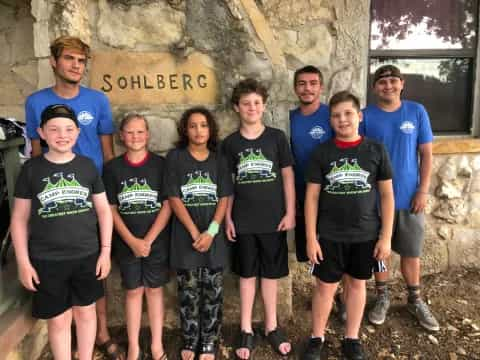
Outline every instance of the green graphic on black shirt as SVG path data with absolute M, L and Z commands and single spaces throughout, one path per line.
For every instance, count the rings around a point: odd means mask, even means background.
M 236 180 L 237 184 L 246 184 L 266 182 L 273 182 L 276 178 L 276 173 L 272 171 L 273 163 L 264 156 L 261 149 L 254 149 L 250 148 L 245 150 L 247 154 L 246 156 L 243 152 L 239 154 L 240 158 L 237 167 L 237 173 Z
M 38 209 L 38 215 L 44 218 L 58 217 L 61 216 L 77 214 L 89 211 L 92 207 L 92 203 L 87 200 L 90 192 L 88 188 L 81 185 L 75 178 L 75 174 L 71 173 L 64 176 L 62 172 L 52 174 L 52 179 L 48 177 L 41 180 L 47 183 L 45 187 L 37 196 L 42 206 L 42 207 Z M 55 182 L 53 181 L 59 179 Z
M 362 169 L 358 164 L 357 159 L 352 159 L 345 158 L 339 159 L 339 163 L 343 162 L 342 166 L 337 166 L 337 161 L 330 163 L 333 167 L 326 176 L 327 179 L 330 183 L 325 187 L 325 192 L 332 194 L 343 195 L 367 193 L 371 190 L 371 186 L 368 181 L 369 172 Z
M 208 172 L 197 171 L 187 174 L 188 180 L 185 184 L 181 186 L 182 198 L 183 203 L 188 207 L 191 206 L 207 206 L 216 205 L 218 201 L 217 194 L 217 185 L 213 183 Z
M 161 204 L 158 200 L 158 192 L 151 189 L 145 178 L 139 178 L 135 177 L 121 182 L 123 186 L 122 190 L 117 196 L 119 204 L 118 211 L 122 214 L 129 215 L 153 213 L 157 212 L 161 208 Z

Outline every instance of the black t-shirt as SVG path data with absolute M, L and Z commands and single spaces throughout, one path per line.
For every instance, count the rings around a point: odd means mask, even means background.
M 212 151 L 206 160 L 199 161 L 192 157 L 187 149 L 173 149 L 167 156 L 167 170 L 166 183 L 168 196 L 180 198 L 200 232 L 206 231 L 214 216 L 219 198 L 232 195 L 232 187 L 231 178 L 224 157 Z M 215 237 L 208 252 L 202 253 L 195 250 L 192 245 L 193 240 L 184 225 L 174 216 L 172 222 L 172 234 L 170 250 L 170 263 L 173 268 L 180 269 L 194 269 L 199 267 L 220 268 L 228 265 L 229 249 L 223 226 L 220 227 L 220 231 Z
M 14 197 L 31 200 L 31 209 L 29 223 L 29 239 L 28 244 L 30 257 L 42 260 L 65 260 L 82 258 L 99 251 L 99 242 L 97 232 L 97 217 L 92 201 L 92 194 L 104 193 L 104 187 L 100 176 L 92 160 L 79 155 L 67 163 L 59 164 L 50 162 L 43 155 L 31 159 L 24 164 L 17 180 Z
M 392 171 L 389 158 L 384 146 L 372 140 L 364 139 L 359 145 L 351 148 L 342 149 L 337 147 L 333 140 L 319 145 L 312 154 L 306 177 L 307 182 L 321 184 L 321 191 L 319 201 L 317 227 L 319 237 L 331 241 L 349 243 L 371 241 L 377 239 L 380 224 L 377 206 L 377 181 L 392 179 Z
M 117 209 L 126 226 L 134 236 L 141 238 L 145 236 L 153 224 L 162 206 L 162 202 L 167 198 L 163 183 L 163 179 L 165 171 L 165 159 L 153 153 L 149 153 L 146 161 L 139 166 L 130 165 L 124 155 L 118 157 L 105 164 L 103 177 L 108 198 L 110 204 L 117 205 Z M 167 226 L 152 244 L 151 253 L 161 257 L 164 261 L 168 262 L 169 236 L 169 229 Z M 113 244 L 115 255 L 119 257 L 134 256 L 132 251 L 116 232 Z
M 226 138 L 221 146 L 227 158 L 230 170 L 234 175 L 235 180 L 234 191 L 234 202 L 232 212 L 232 216 L 237 233 L 241 234 L 262 233 L 268 233 L 275 232 L 282 218 L 285 214 L 285 202 L 281 169 L 293 165 L 293 159 L 286 136 L 281 130 L 267 127 L 260 136 L 253 140 L 243 137 L 238 130 Z

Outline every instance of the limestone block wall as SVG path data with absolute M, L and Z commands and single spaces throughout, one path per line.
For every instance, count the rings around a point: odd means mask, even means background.
M 30 0 L 22 0 L 12 1 L 2 1 L 0 4 L 0 48 L 1 52 L 0 61 L 0 116 L 9 116 L 22 120 L 24 116 L 23 113 L 24 98 L 37 88 L 37 82 L 38 76 L 36 66 L 36 60 L 33 47 L 33 31 L 34 19 L 30 12 Z
M 237 119 L 230 106 L 229 99 L 233 87 L 240 79 L 250 76 L 263 80 L 271 89 L 266 124 L 288 130 L 288 110 L 294 106 L 295 98 L 292 91 L 292 77 L 295 69 L 305 64 L 313 64 L 319 66 L 325 74 L 325 101 L 335 90 L 348 88 L 356 91 L 363 99 L 366 75 L 367 33 L 358 30 L 368 28 L 368 1 L 301 1 L 294 5 L 288 0 L 276 0 L 260 1 L 247 0 L 199 1 L 100 0 L 86 2 L 83 15 L 78 17 L 88 19 L 88 24 L 79 22 L 67 26 L 65 16 L 59 24 L 54 21 L 50 26 L 50 36 L 73 31 L 89 41 L 95 49 L 105 51 L 117 49 L 138 52 L 170 52 L 180 60 L 193 52 L 203 53 L 212 60 L 219 81 L 218 98 L 215 105 L 211 106 L 220 122 L 221 136 L 225 136 L 238 126 Z M 146 106 L 132 105 L 114 106 L 114 113 L 119 116 L 126 111 L 138 110 L 147 115 L 151 121 L 153 134 L 151 146 L 154 151 L 163 152 L 171 148 L 176 137 L 175 124 L 181 114 L 190 104 L 164 104 Z M 75 1 L 57 2 L 55 12 L 59 12 L 59 4 L 63 3 L 63 12 L 81 13 L 80 6 L 67 5 Z M 355 33 L 354 45 L 351 38 Z
M 430 271 L 437 271 L 453 266 L 471 266 L 478 267 L 480 255 L 480 155 L 448 155 L 436 156 L 434 160 L 434 174 L 431 188 L 433 195 L 430 200 L 427 212 L 428 216 L 427 238 L 430 245 L 432 261 L 435 255 L 437 260 L 431 262 Z

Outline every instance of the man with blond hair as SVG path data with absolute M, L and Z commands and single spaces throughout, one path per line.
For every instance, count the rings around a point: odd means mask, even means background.
M 32 144 L 32 157 L 41 155 L 46 150 L 46 144 L 42 142 L 37 131 L 39 127 L 42 111 L 48 106 L 54 104 L 62 104 L 67 105 L 74 110 L 81 131 L 72 152 L 88 157 L 93 160 L 99 173 L 102 173 L 103 163 L 113 158 L 113 145 L 112 134 L 114 130 L 110 105 L 107 97 L 102 93 L 84 86 L 80 84 L 85 72 L 91 48 L 79 38 L 70 36 L 61 36 L 52 42 L 50 48 L 51 55 L 50 60 L 55 79 L 54 85 L 35 92 L 28 97 L 25 104 L 25 111 L 27 130 L 27 134 Z M 104 296 L 97 301 L 97 346 L 112 359 L 122 359 L 118 346 L 112 341 L 107 327 L 106 300 Z

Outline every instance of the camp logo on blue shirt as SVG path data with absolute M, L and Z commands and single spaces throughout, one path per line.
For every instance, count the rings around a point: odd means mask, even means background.
M 90 124 L 94 119 L 94 117 L 90 112 L 86 111 L 80 111 L 77 116 L 77 118 L 80 124 L 85 125 L 85 126 Z
M 295 183 L 298 197 L 303 199 L 305 187 L 305 171 L 311 154 L 317 145 L 331 139 L 333 135 L 333 131 L 330 125 L 328 105 L 321 104 L 317 111 L 309 115 L 303 115 L 299 108 L 290 111 L 290 131 L 292 151 L 295 159 Z
M 408 121 L 401 122 L 403 123 L 400 125 L 400 129 L 403 133 L 407 134 L 411 134 L 414 132 L 415 128 L 414 122 L 406 120 Z
M 324 134 L 326 133 L 324 129 L 320 126 L 313 126 L 309 132 L 310 136 L 314 139 L 321 139 Z

